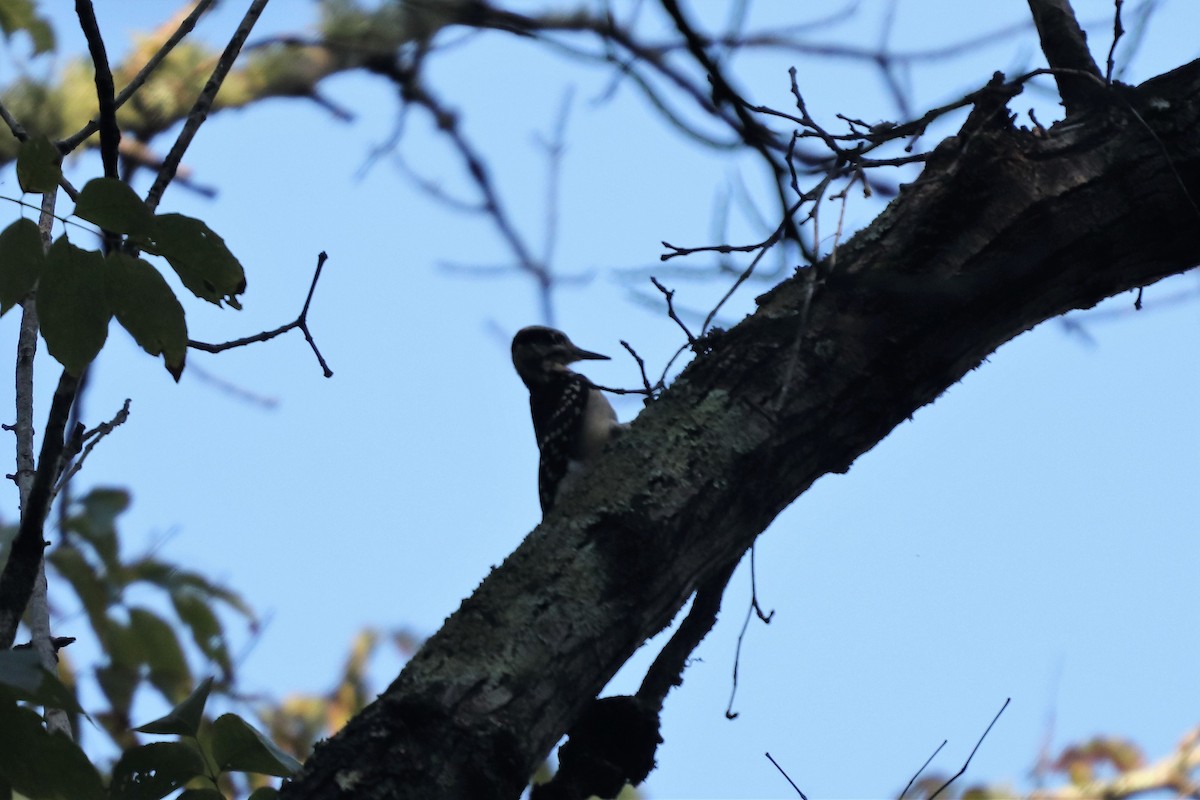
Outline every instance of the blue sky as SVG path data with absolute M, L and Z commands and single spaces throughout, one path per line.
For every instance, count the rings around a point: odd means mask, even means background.
M 758 597 L 776 616 L 770 626 L 752 624 L 743 647 L 735 721 L 725 720 L 735 642 L 750 595 L 746 570 L 734 577 L 720 622 L 667 704 L 659 766 L 645 788 L 655 798 L 792 797 L 762 752 L 770 751 L 810 797 L 893 797 L 943 738 L 951 741 L 932 768 L 952 774 L 1006 697 L 1014 698 L 964 779 L 1025 781 L 1046 737 L 1055 747 L 1102 732 L 1127 735 L 1158 757 L 1198 721 L 1200 648 L 1194 613 L 1200 466 L 1200 305 L 1165 301 L 1197 287 L 1194 274 L 1149 288 L 1138 315 L 1128 295 L 1101 306 L 1117 319 L 1079 316 L 1087 341 L 1054 321 L 1014 341 L 839 476 L 826 477 L 782 514 L 757 546 Z M 335 376 L 325 381 L 300 335 L 215 356 L 194 352 L 179 386 L 114 326 L 85 403 L 88 423 L 107 419 L 131 396 L 131 420 L 92 455 L 79 485 L 129 485 L 136 499 L 122 526 L 129 549 L 150 548 L 239 588 L 271 621 L 241 666 L 248 691 L 322 691 L 334 679 L 352 635 L 364 624 L 429 634 L 537 522 L 536 457 L 524 390 L 508 359 L 507 336 L 539 318 L 536 293 L 521 277 L 467 278 L 438 268 L 444 262 L 490 265 L 510 260 L 491 227 L 432 205 L 385 157 L 361 177 L 367 155 L 390 135 L 398 108 L 392 92 L 379 81 L 345 75 L 322 88 L 357 119 L 339 123 L 315 103 L 283 99 L 211 118 L 184 159 L 220 196 L 212 202 L 173 186 L 160 207 L 208 220 L 247 266 L 248 288 L 242 313 L 187 303 L 191 336 L 217 342 L 283 324 L 301 306 L 318 250 L 331 255 L 309 321 Z M 615 356 L 586 370 L 605 385 L 637 385 L 637 372 L 617 343 L 624 338 L 657 365 L 679 346 L 677 331 L 665 314 L 637 303 L 611 267 L 657 265 L 661 239 L 683 245 L 714 244 L 713 205 L 735 175 L 770 210 L 764 175 L 749 158 L 720 158 L 680 140 L 627 86 L 599 105 L 610 75 L 494 32 L 444 54 L 430 65 L 429 80 L 485 154 L 521 232 L 540 243 L 545 226 L 545 161 L 532 136 L 550 131 L 566 90 L 574 88 L 559 210 L 556 266 L 592 279 L 558 295 L 556 320 L 580 345 Z M 789 107 L 787 68 L 794 64 L 811 111 L 832 126 L 837 112 L 870 120 L 898 118 L 876 73 L 858 64 L 775 51 L 737 59 L 733 70 L 752 102 Z M 914 65 L 908 75 L 915 109 L 950 100 L 1001 70 L 1013 72 L 1041 65 L 1032 28 L 953 60 Z M 981 4 L 908 0 L 897 7 L 895 49 L 918 52 L 1026 19 L 1025 3 Z M 1126 78 L 1133 83 L 1197 57 L 1194 7 L 1177 0 L 1163 3 Z M 470 196 L 460 165 L 417 113 L 402 145 L 407 161 L 454 192 Z M 123 32 L 151 27 L 175 4 L 99 2 L 97 13 L 116 53 Z M 685 308 L 707 309 L 728 284 L 657 271 Z M 876 42 L 883 3 L 865 2 L 855 20 L 821 34 L 823 43 Z M 277 2 L 264 14 L 261 33 L 303 31 L 312 5 Z M 1110 3 L 1076 2 L 1101 59 L 1111 36 Z M 1021 115 L 1034 104 L 1044 124 L 1056 117 L 1053 97 L 1033 88 L 1010 104 Z M 654 649 L 651 644 L 618 675 L 610 692 L 634 689 Z M 270 408 L 240 400 L 197 376 L 202 371 L 276 403 Z M 787 24 L 785 4 L 760 2 L 750 27 Z M 746 287 L 722 313 L 730 324 L 749 311 L 763 285 Z M 241 11 L 227 2 L 201 34 L 218 41 Z M 735 213 L 729 241 L 753 241 L 763 234 Z M 862 226 L 881 209 L 875 200 L 851 206 L 848 221 Z M 0 320 L 0 351 L 12 353 L 17 319 Z M 71 164 L 77 185 L 100 170 L 86 155 Z M 79 36 L 56 14 L 65 52 L 79 49 Z M 637 415 L 637 401 L 618 401 L 623 420 Z M 17 192 L 10 169 L 2 188 Z

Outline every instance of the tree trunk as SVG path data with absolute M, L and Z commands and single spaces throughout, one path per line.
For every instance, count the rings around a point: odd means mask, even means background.
M 382 696 L 315 752 L 299 777 L 283 789 L 284 798 L 517 798 L 535 767 L 588 703 L 641 644 L 668 625 L 694 590 L 740 557 L 777 514 L 824 474 L 843 471 L 919 408 L 932 401 L 1004 343 L 1045 320 L 1188 269 L 1200 258 L 1200 71 L 1199 60 L 1136 88 L 1111 87 L 1107 106 L 1072 112 L 1071 119 L 1045 132 L 1013 128 L 1005 102 L 1020 89 L 997 82 L 978 102 L 961 132 L 935 148 L 919 181 L 906 187 L 874 223 L 840 248 L 834 268 L 804 269 L 760 298 L 758 310 L 734 328 L 703 338 L 694 361 L 601 460 L 588 486 L 577 487 L 429 640 Z

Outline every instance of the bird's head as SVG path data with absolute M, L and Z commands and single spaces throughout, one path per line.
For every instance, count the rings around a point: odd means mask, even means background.
M 609 360 L 608 356 L 578 348 L 563 332 L 544 326 L 529 326 L 518 331 L 512 340 L 512 359 L 518 373 L 527 386 L 547 381 L 555 375 L 569 370 L 567 365 L 582 360 Z

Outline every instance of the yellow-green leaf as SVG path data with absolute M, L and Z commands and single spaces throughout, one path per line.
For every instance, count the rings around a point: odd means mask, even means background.
M 23 30 L 28 33 L 34 45 L 34 56 L 53 50 L 55 41 L 53 31 L 46 20 L 38 15 L 33 0 L 0 0 L 0 30 L 8 40 L 16 32 Z
M 16 221 L 0 232 L 0 316 L 28 296 L 43 271 L 45 256 L 38 227 L 32 220 L 22 218 Z
M 163 277 L 155 268 L 145 261 L 120 252 L 113 252 L 107 256 L 106 285 L 109 302 L 118 321 L 147 353 L 153 356 L 162 355 L 167 369 L 177 382 L 183 370 L 187 348 L 187 334 L 184 310 Z
M 49 250 L 37 295 L 36 303 L 43 337 L 52 356 L 74 375 L 81 375 L 103 346 L 112 314 L 104 290 L 104 259 L 98 252 L 81 250 L 61 237 Z

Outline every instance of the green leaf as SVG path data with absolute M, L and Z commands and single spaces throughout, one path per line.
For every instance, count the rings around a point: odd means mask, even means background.
M 218 718 L 213 726 L 212 753 L 221 771 L 241 771 L 272 775 L 280 777 L 290 777 L 300 770 L 302 764 L 290 756 L 235 714 L 229 713 Z
M 56 146 L 44 135 L 36 135 L 31 137 L 20 145 L 16 165 L 18 181 L 23 192 L 32 193 L 42 193 L 56 190 L 62 177 L 61 166 L 61 155 Z
M 79 501 L 79 509 L 69 517 L 65 526 L 67 530 L 77 534 L 93 547 L 107 569 L 115 571 L 120 565 L 118 555 L 118 536 L 115 523 L 117 517 L 129 508 L 132 498 L 127 490 L 118 488 L 95 488 Z
M 57 573 L 69 583 L 82 604 L 94 629 L 104 625 L 106 618 L 106 611 L 110 601 L 108 587 L 95 567 L 87 562 L 80 550 L 72 544 L 63 543 L 51 551 L 47 558 Z
M 34 56 L 53 51 L 56 43 L 55 36 L 52 28 L 46 20 L 38 18 L 28 25 L 26 29 L 29 34 L 34 45 Z
M 45 706 L 67 710 L 73 713 L 84 714 L 83 710 L 71 691 L 57 677 L 41 665 L 37 653 L 31 647 L 0 652 L 0 684 L 9 688 L 17 698 Z
M 195 789 L 187 789 L 177 796 L 176 800 L 226 800 L 225 796 L 218 790 L 210 788 L 199 788 Z
M 116 178 L 93 178 L 82 188 L 77 199 L 74 214 L 97 225 L 104 230 L 115 233 L 143 236 L 149 234 L 154 222 L 154 215 L 129 185 Z
M 19 219 L 0 232 L 0 316 L 24 299 L 33 288 L 44 268 L 45 256 L 38 227 L 31 219 Z
M 156 614 L 141 608 L 132 608 L 129 612 L 131 627 L 142 646 L 145 661 L 149 667 L 149 680 L 169 702 L 179 702 L 187 695 L 191 686 L 191 676 L 184 653 L 173 628 Z
M 233 669 L 232 660 L 229 653 L 222 625 L 214 610 L 207 600 L 194 591 L 186 589 L 172 592 L 171 597 L 176 613 L 189 629 L 196 645 L 205 656 L 220 666 L 224 675 L 229 676 Z
M 175 565 L 150 558 L 144 558 L 128 563 L 125 570 L 132 576 L 131 581 L 143 581 L 173 591 L 184 588 L 194 589 L 204 596 L 217 598 L 238 612 L 252 624 L 256 624 L 256 618 L 253 610 L 241 596 L 235 592 L 212 582 L 199 573 L 181 569 Z
M 137 732 L 160 734 L 172 734 L 195 737 L 199 729 L 205 704 L 213 683 L 213 677 L 204 680 L 186 699 L 164 716 L 136 728 Z
M 193 778 L 206 774 L 206 766 L 202 755 L 192 746 L 183 742 L 161 742 L 144 745 L 127 750 L 114 767 L 110 784 L 110 797 L 125 800 L 157 800 L 180 788 Z
M 245 291 L 246 282 L 243 268 L 226 246 L 222 238 L 212 231 L 203 221 L 178 214 L 163 214 L 155 217 L 149 241 L 143 245 L 145 250 L 165 257 L 187 288 L 198 297 L 218 305 L 223 301 L 237 309 L 242 308 L 237 296 Z
M 54 34 L 48 23 L 36 14 L 36 8 L 32 0 L 0 0 L 0 29 L 7 40 L 17 31 L 24 30 L 29 34 L 34 45 L 34 56 L 54 50 Z
M 36 302 L 42 334 L 50 353 L 73 375 L 81 375 L 103 346 L 112 314 L 104 290 L 104 261 L 99 252 L 81 250 L 60 236 L 49 251 L 36 298 Z
M 139 673 L 141 665 L 147 662 L 146 648 L 149 642 L 143 640 L 132 624 L 126 625 L 118 620 L 106 615 L 102 621 L 102 626 L 97 633 L 113 665 L 123 667 Z
M 184 310 L 165 280 L 155 268 L 145 261 L 120 252 L 111 252 L 107 258 L 106 285 L 108 298 L 118 321 L 147 353 L 153 356 L 162 355 L 167 369 L 177 382 L 182 374 L 187 350 L 187 333 Z
M 275 800 L 279 794 L 278 789 L 270 786 L 263 786 L 255 790 L 248 796 L 247 800 Z
M 0 697 L 0 782 L 8 785 L 16 792 L 34 800 L 102 800 L 105 795 L 99 774 L 80 748 L 64 735 L 47 731 L 40 716 L 32 710 Z
M 138 671 L 123 665 L 114 664 L 100 667 L 95 670 L 96 678 L 113 711 L 122 718 L 127 718 L 130 711 L 134 694 L 141 681 Z M 126 724 L 121 726 L 126 729 Z

